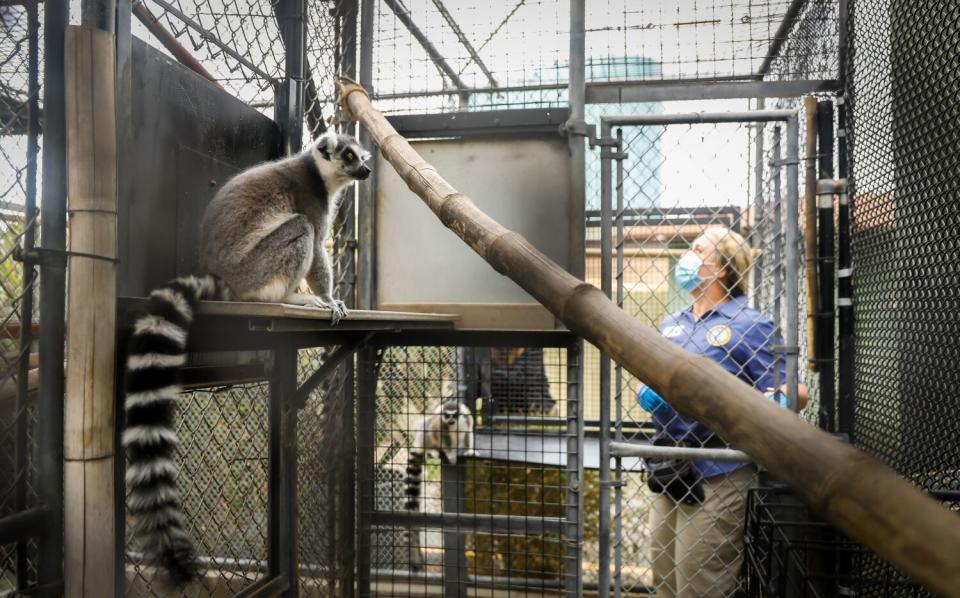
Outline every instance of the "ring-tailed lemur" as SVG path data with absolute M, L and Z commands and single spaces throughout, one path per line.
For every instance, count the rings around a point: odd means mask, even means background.
M 227 182 L 210 203 L 201 224 L 201 256 L 206 275 L 181 277 L 150 293 L 145 315 L 134 323 L 126 366 L 125 430 L 122 437 L 127 456 L 128 511 L 133 517 L 133 532 L 141 540 L 147 563 L 165 568 L 178 586 L 196 577 L 195 550 L 188 534 L 176 480 L 174 414 L 180 389 L 179 374 L 187 359 L 187 337 L 197 303 L 204 299 L 227 299 L 270 302 L 285 302 L 332 309 L 335 321 L 347 313 L 342 302 L 333 298 L 332 271 L 323 243 L 343 189 L 353 180 L 366 179 L 371 172 L 366 163 L 370 156 L 353 136 L 326 134 L 303 153 L 246 170 Z M 295 292 L 305 276 L 316 297 Z
M 406 473 L 406 510 L 419 511 L 423 467 L 428 456 L 441 459 L 445 463 L 455 464 L 459 453 L 463 451 L 463 456 L 472 456 L 476 454 L 473 449 L 474 419 L 468 407 L 454 399 L 450 399 L 441 403 L 419 421 L 415 429 L 413 443 L 409 450 L 409 456 Z

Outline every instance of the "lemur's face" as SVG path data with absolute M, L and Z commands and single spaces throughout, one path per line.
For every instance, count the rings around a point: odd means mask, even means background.
M 344 179 L 364 180 L 371 174 L 371 170 L 367 163 L 372 155 L 363 148 L 355 137 L 348 135 L 329 132 L 318 139 L 313 149 L 315 158 L 326 161 L 335 173 Z
M 444 424 L 449 427 L 456 425 L 460 413 L 459 404 L 451 402 L 444 405 L 441 415 Z

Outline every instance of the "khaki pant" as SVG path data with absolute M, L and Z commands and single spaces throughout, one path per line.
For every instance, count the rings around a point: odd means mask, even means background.
M 742 560 L 746 491 L 756 483 L 756 469 L 750 465 L 725 476 L 717 476 L 703 481 L 705 500 L 701 505 L 678 504 L 666 495 L 655 494 L 650 514 L 651 535 L 651 561 L 657 598 L 729 597 L 736 593 Z

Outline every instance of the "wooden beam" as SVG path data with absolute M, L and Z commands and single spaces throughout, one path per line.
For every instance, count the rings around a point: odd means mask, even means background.
M 68 264 L 68 310 L 64 456 L 65 536 L 64 592 L 66 596 L 111 596 L 116 594 L 115 497 L 114 474 L 116 265 L 111 261 L 71 255 Z M 72 223 L 68 250 L 108 257 L 116 257 L 117 164 L 115 94 L 115 37 L 106 31 L 71 26 L 66 30 L 65 64 L 68 202 Z
M 510 231 L 481 211 L 469 198 L 456 190 L 402 138 L 372 105 L 364 88 L 341 76 L 340 93 L 345 112 L 365 127 L 382 154 L 409 186 L 447 226 L 500 273 L 514 280 L 570 328 L 669 400 L 680 413 L 700 421 L 791 486 L 800 498 L 843 532 L 861 542 L 931 590 L 946 595 L 958 595 L 960 568 L 956 566 L 956 555 L 960 553 L 960 522 L 956 515 L 922 493 L 880 461 L 832 437 L 770 401 L 706 357 L 689 354 L 613 304 L 599 289 L 572 276 L 515 232 Z

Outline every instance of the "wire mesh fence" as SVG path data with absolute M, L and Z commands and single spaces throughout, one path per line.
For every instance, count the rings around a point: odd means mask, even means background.
M 586 27 L 587 81 L 607 81 L 630 80 L 654 81 L 699 80 L 704 81 L 761 79 L 774 69 L 783 80 L 833 78 L 837 72 L 836 49 L 825 40 L 835 39 L 838 17 L 836 0 L 816 0 L 809 2 L 794 2 L 790 0 L 683 0 L 675 2 L 638 3 L 621 0 L 608 0 L 589 7 Z M 795 25 L 801 5 L 803 26 Z
M 928 490 L 960 490 L 957 465 L 960 455 L 954 424 L 958 405 L 956 361 L 960 323 L 955 307 L 960 299 L 957 226 L 960 221 L 956 181 L 958 130 L 952 102 L 942 102 L 958 86 L 956 36 L 960 30 L 960 8 L 949 2 L 933 14 L 911 4 L 855 0 L 852 4 L 850 75 L 849 84 L 854 221 L 853 242 L 855 303 L 855 440 L 858 445 L 885 460 L 898 471 Z
M 888 565 L 879 562 L 874 555 L 820 520 L 783 486 L 764 486 L 749 490 L 746 517 L 746 534 L 750 538 L 745 555 L 745 595 L 752 597 L 794 596 L 808 598 L 844 595 L 889 597 L 927 596 L 921 587 Z
M 424 112 L 559 107 L 567 103 L 569 1 L 498 0 L 484 3 L 444 3 L 438 0 L 407 2 L 396 0 L 379 4 L 374 32 L 375 87 L 378 104 L 384 112 Z M 638 3 L 618 0 L 591 3 L 586 15 L 585 79 L 589 85 L 698 81 L 835 79 L 838 73 L 838 2 L 831 0 L 800 2 L 789 0 L 694 0 L 666 3 Z
M 570 579 L 577 579 L 577 554 L 569 549 L 578 539 L 570 535 L 569 502 L 576 486 L 565 468 L 570 457 L 568 417 L 577 402 L 568 400 L 567 351 L 534 347 L 394 347 L 382 352 L 377 383 L 375 446 L 360 448 L 374 452 L 374 475 L 370 575 L 373 594 L 397 596 L 423 596 L 433 591 L 482 592 L 506 590 L 532 595 L 554 595 L 564 592 Z
M 268 569 L 269 467 L 269 386 L 265 381 L 246 384 L 190 390 L 181 395 L 177 428 L 180 445 L 177 455 L 183 503 L 190 534 L 196 543 L 202 580 L 184 589 L 190 597 L 232 595 L 263 579 Z M 298 414 L 297 517 L 300 575 L 297 580 L 302 595 L 331 596 L 343 590 L 344 570 L 353 566 L 342 548 L 353 544 L 343 539 L 344 527 L 339 524 L 350 504 L 344 502 L 344 492 L 353 493 L 351 478 L 344 475 L 352 466 L 351 444 L 344 426 L 351 403 L 344 400 L 342 376 L 336 375 L 312 392 Z M 161 572 L 143 564 L 143 556 L 135 540 L 127 534 L 124 595 L 129 596 L 168 596 L 171 589 Z M 300 350 L 298 362 L 298 384 L 302 384 L 332 353 L 328 348 Z
M 42 90 L 40 84 L 43 68 L 42 27 L 39 4 L 27 2 L 3 4 L 0 8 L 0 519 L 37 506 L 37 422 L 36 395 L 39 384 L 37 353 L 33 338 L 36 332 L 36 270 L 19 262 L 19 251 L 33 246 L 38 230 L 35 208 L 38 198 L 40 171 Z M 24 589 L 36 583 L 36 545 L 34 540 L 0 545 L 0 592 Z
M 187 61 L 197 65 L 227 92 L 272 118 L 275 114 L 277 93 L 285 78 L 286 48 L 288 43 L 280 23 L 281 0 L 258 0 L 243 2 L 232 0 L 143 0 L 135 3 L 132 34 L 171 54 L 170 40 L 193 59 Z M 324 0 L 306 3 L 305 23 L 304 130 L 307 139 L 315 137 L 341 120 L 336 103 L 335 76 L 346 69 L 353 71 L 346 59 L 356 53 L 348 50 L 356 45 L 355 27 L 356 11 L 350 11 L 351 2 Z
M 755 122 L 711 123 L 701 115 L 687 124 L 663 124 L 655 120 L 643 125 L 613 126 L 627 158 L 610 169 L 613 247 L 614 296 L 622 307 L 687 350 L 710 357 L 733 374 L 787 406 L 789 400 L 776 391 L 789 393 L 786 331 L 797 324 L 797 301 L 786 295 L 788 277 L 797 277 L 797 258 L 787 250 L 789 219 L 799 215 L 788 199 L 789 179 L 780 158 L 788 154 L 785 122 Z M 743 462 L 685 461 L 681 455 L 668 482 L 659 472 L 665 462 L 623 456 L 614 471 L 612 576 L 615 589 L 667 594 L 729 595 L 737 589 L 744 548 L 743 538 L 746 491 L 756 483 L 756 468 Z M 615 440 L 691 448 L 726 446 L 708 430 L 669 408 L 669 397 L 661 398 L 618 367 L 612 373 Z M 764 146 L 768 131 L 779 143 Z

